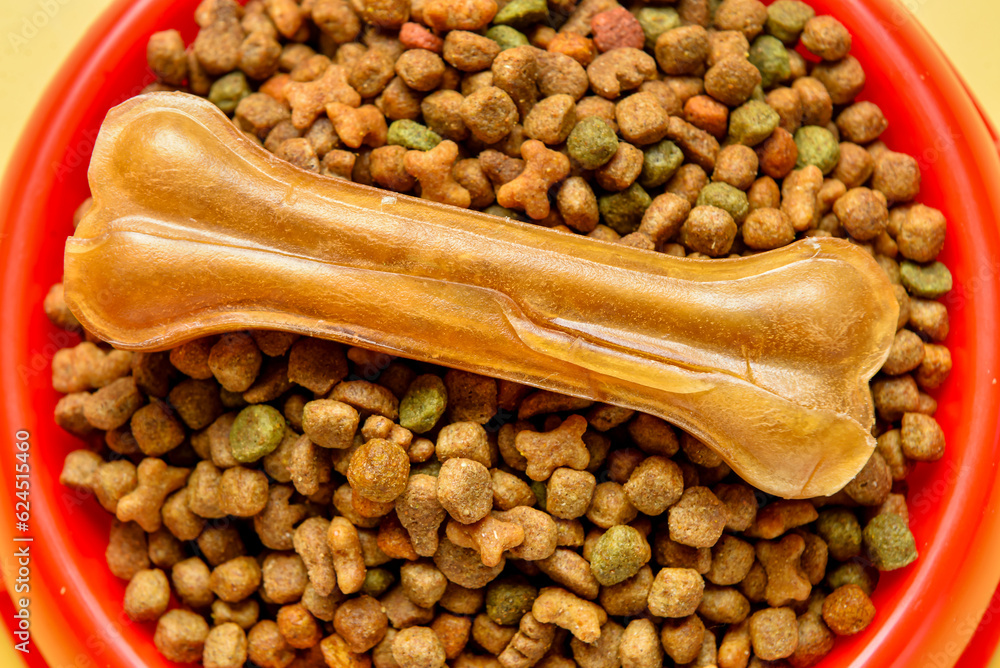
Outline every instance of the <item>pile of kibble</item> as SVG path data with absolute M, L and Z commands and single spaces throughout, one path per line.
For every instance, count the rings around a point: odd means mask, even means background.
M 148 90 L 182 90 L 208 97 L 256 142 L 300 168 L 625 245 L 687 257 L 731 257 L 783 246 L 802 236 L 842 236 L 873 255 L 895 286 L 900 311 L 897 336 L 882 371 L 872 382 L 878 447 L 863 472 L 838 495 L 807 501 L 774 500 L 739 480 L 713 450 L 654 416 L 278 331 L 250 331 L 200 339 L 163 353 L 117 352 L 90 335 L 54 358 L 53 385 L 62 394 L 54 419 L 90 445 L 69 454 L 60 480 L 115 515 L 106 557 L 112 573 L 127 581 L 124 609 L 133 621 L 156 623 L 154 642 L 167 659 L 215 668 L 313 666 L 369 668 L 654 668 L 675 664 L 729 668 L 813 665 L 832 649 L 836 636 L 859 633 L 877 614 L 869 598 L 882 571 L 905 567 L 918 556 L 908 525 L 906 477 L 915 464 L 940 459 L 945 443 L 930 394 L 949 374 L 948 313 L 937 299 L 951 288 L 951 275 L 936 259 L 945 239 L 942 212 L 913 202 L 920 185 L 919 163 L 878 141 L 888 122 L 871 102 L 853 102 L 866 81 L 843 24 L 795 0 L 692 0 L 623 6 L 611 0 L 320 0 L 206 1 L 197 8 L 198 37 L 186 48 L 177 31 L 155 33 L 147 55 L 158 82 Z M 57 284 L 44 304 L 55 325 L 79 331 Z

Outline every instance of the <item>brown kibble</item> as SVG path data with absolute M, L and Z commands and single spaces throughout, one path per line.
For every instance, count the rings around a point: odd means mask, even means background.
M 648 603 L 649 611 L 656 616 L 673 618 L 686 617 L 694 613 L 701 601 L 704 589 L 704 582 L 701 575 L 697 571 L 687 568 L 663 568 L 657 573 L 648 596 Z
M 940 387 L 948 376 L 952 367 L 951 353 L 945 346 L 928 343 L 924 345 L 923 358 L 915 376 L 918 383 L 922 388 L 929 389 Z
M 63 468 L 59 478 L 59 483 L 73 489 L 87 492 L 94 491 L 98 483 L 97 474 L 99 467 L 104 463 L 100 455 L 89 450 L 82 449 L 73 451 L 66 455 Z
M 447 513 L 439 502 L 437 494 L 437 478 L 427 475 L 418 474 L 411 475 L 403 492 L 396 501 L 396 512 L 401 523 L 407 530 L 416 553 L 421 556 L 433 556 L 438 549 L 438 528 Z
M 862 90 L 866 80 L 865 74 L 859 62 L 853 56 L 849 55 L 835 62 L 821 62 L 812 69 L 812 76 L 825 86 L 833 103 L 837 105 L 849 104 Z
M 639 511 L 651 516 L 660 515 L 679 500 L 683 491 L 683 480 L 680 469 L 677 464 L 663 456 L 650 456 L 643 460 L 630 475 L 623 488 L 629 500 Z
M 874 606 L 866 593 L 857 584 L 847 584 L 836 589 L 824 599 L 822 607 L 822 618 L 827 625 L 836 635 L 852 635 L 858 633 L 869 625 L 873 619 L 876 611 Z
M 219 565 L 212 571 L 209 582 L 210 589 L 221 599 L 230 603 L 243 600 L 256 591 L 261 582 L 261 569 L 254 557 L 242 556 Z
M 347 472 L 347 477 L 354 492 L 372 501 L 383 502 L 392 501 L 401 494 L 406 485 L 409 475 L 409 460 L 403 448 L 396 444 L 380 438 L 373 438 L 354 451 Z
M 911 375 L 901 375 L 894 377 L 878 379 L 872 383 L 872 392 L 876 409 L 881 417 L 887 421 L 895 421 L 901 419 L 904 413 L 915 412 L 919 404 L 919 391 L 916 384 Z
M 679 232 L 678 240 L 693 251 L 703 253 L 712 257 L 719 257 L 727 254 L 731 248 L 737 231 L 737 226 L 729 212 L 717 207 L 708 205 L 694 206 L 683 224 Z
M 268 482 L 266 474 L 262 471 L 237 466 L 224 470 L 218 484 L 218 501 L 220 509 L 226 514 L 238 517 L 251 517 L 262 511 L 266 505 L 268 496 Z
M 680 543 L 694 547 L 711 547 L 720 537 L 728 519 L 728 514 L 725 506 L 707 487 L 693 487 L 685 490 L 680 500 L 669 509 L 669 526 L 671 539 Z
M 170 599 L 170 584 L 164 572 L 158 569 L 138 571 L 131 579 L 126 589 L 124 601 L 124 610 L 130 619 L 137 622 L 145 622 L 154 621 L 160 618 L 166 610 Z
M 918 461 L 935 461 L 943 457 L 945 446 L 945 439 L 943 430 L 933 417 L 914 412 L 907 412 L 902 415 L 901 440 L 902 451 L 908 459 Z
M 751 616 L 749 622 L 749 632 L 752 645 L 755 655 L 766 661 L 773 661 L 791 656 L 798 644 L 798 627 L 795 613 L 791 608 L 783 607 L 773 607 L 758 611 Z
M 145 458 L 136 469 L 137 486 L 131 491 L 120 497 L 116 505 L 115 514 L 122 523 L 134 521 L 148 532 L 153 532 L 160 528 L 162 520 L 160 510 L 167 495 L 182 487 L 188 478 L 189 469 L 170 467 L 163 460 L 155 458 Z
M 552 623 L 571 632 L 579 640 L 586 643 L 594 643 L 601 636 L 601 628 L 607 620 L 607 614 L 600 606 L 582 599 L 563 589 L 555 587 L 546 587 L 541 590 L 532 607 L 531 613 L 536 620 L 542 623 Z
M 757 558 L 767 576 L 765 593 L 768 604 L 775 607 L 788 604 L 794 601 L 805 601 L 811 592 L 811 584 L 800 568 L 800 559 L 805 549 L 805 540 L 799 534 L 789 534 L 779 542 L 759 541 L 756 545 Z
M 187 605 L 193 608 L 202 608 L 207 606 L 213 601 L 214 596 L 210 586 L 210 580 L 211 572 L 206 564 L 197 557 L 192 557 L 176 564 L 172 569 L 171 578 L 174 589 L 180 599 Z
M 634 183 L 641 173 L 643 165 L 643 152 L 636 147 L 624 141 L 619 141 L 616 150 L 609 160 L 594 172 L 595 179 L 600 187 L 606 190 L 618 192 L 626 189 Z
M 656 60 L 662 70 L 669 75 L 696 75 L 701 73 L 709 53 L 709 40 L 707 31 L 703 27 L 696 25 L 689 25 L 664 32 L 658 37 L 655 47 Z
M 333 622 L 335 630 L 344 640 L 351 651 L 360 654 L 366 652 L 377 645 L 384 638 L 388 628 L 388 618 L 380 603 L 375 599 L 367 595 L 363 595 L 346 601 L 338 607 Z
M 584 470 L 590 462 L 590 456 L 582 437 L 587 427 L 586 419 L 578 415 L 571 415 L 556 429 L 543 433 L 528 431 L 520 431 L 515 438 L 516 449 L 528 460 L 527 475 L 533 480 L 546 480 L 557 467 L 564 466 L 578 470 Z
M 177 86 L 182 86 L 188 74 L 186 51 L 182 36 L 174 29 L 154 33 L 150 36 L 147 46 L 146 56 L 150 69 L 159 80 L 168 85 Z
M 919 204 L 908 208 L 896 238 L 900 253 L 906 258 L 919 262 L 928 262 L 935 259 L 943 247 L 945 237 L 946 223 L 944 216 L 941 211 Z M 873 178 L 874 188 L 881 190 L 878 184 L 882 182 Z M 886 164 L 883 160 L 883 181 L 885 178 Z M 880 161 L 876 161 L 876 173 L 878 173 L 878 165 Z
M 760 71 L 743 56 L 734 56 L 721 61 L 712 66 L 705 74 L 705 89 L 707 93 L 717 100 L 730 107 L 741 105 L 749 99 L 754 89 L 761 81 Z
M 351 447 L 360 419 L 358 411 L 353 407 L 340 401 L 332 400 L 317 400 L 305 404 L 303 411 L 302 424 L 305 434 L 313 442 L 321 447 L 342 450 Z
M 722 586 L 739 584 L 746 576 L 755 561 L 755 551 L 752 545 L 735 537 L 725 534 L 712 549 L 712 564 L 705 577 L 709 582 Z
M 764 24 L 767 18 L 767 10 L 763 3 L 756 0 L 724 0 L 715 11 L 714 20 L 715 26 L 721 30 L 734 30 L 739 31 L 750 41 L 762 32 Z
M 244 665 L 247 659 L 247 640 L 244 628 L 235 623 L 229 622 L 221 622 L 216 621 L 216 625 L 208 633 L 205 639 L 202 657 L 202 661 L 205 668 L 239 668 Z
M 745 530 L 746 536 L 768 540 L 776 538 L 793 528 L 813 522 L 817 519 L 818 514 L 813 504 L 805 500 L 791 500 L 779 499 L 770 503 L 759 510 L 752 525 Z
M 251 628 L 247 635 L 247 654 L 250 661 L 257 665 L 278 668 L 288 666 L 294 660 L 295 650 L 289 646 L 282 636 L 277 623 L 271 620 L 262 620 Z
M 217 525 L 206 525 L 197 539 L 197 546 L 207 562 L 213 567 L 239 556 L 245 554 L 246 550 L 238 531 L 233 523 L 221 523 Z
M 588 65 L 586 70 L 591 86 L 595 93 L 607 99 L 612 100 L 620 96 L 622 92 L 637 88 L 645 81 L 655 79 L 656 63 L 652 56 L 639 49 L 628 47 L 614 49 L 599 55 Z
M 364 582 L 366 571 L 357 529 L 345 517 L 334 517 L 330 522 L 327 534 L 327 541 L 339 588 L 344 594 L 350 594 L 359 591 Z
M 334 592 L 336 585 L 336 574 L 332 557 L 327 540 L 329 528 L 329 522 L 325 519 L 318 516 L 304 520 L 295 530 L 293 537 L 293 543 L 295 551 L 301 558 L 308 572 L 308 578 L 310 582 L 320 596 L 328 596 Z
M 524 531 L 524 541 L 519 545 L 509 549 L 510 555 L 514 558 L 526 561 L 536 561 L 550 556 L 557 548 L 558 532 L 555 521 L 549 514 L 531 507 L 519 506 L 507 511 L 493 511 L 492 516 L 500 521 L 513 523 L 519 525 Z
M 676 619 L 667 619 L 662 626 L 660 636 L 663 647 L 668 656 L 679 664 L 693 662 L 698 656 L 702 647 L 706 631 L 704 624 L 698 616 L 693 614 L 687 617 Z
M 442 464 L 437 481 L 437 497 L 442 507 L 456 520 L 464 524 L 469 524 L 479 521 L 489 513 L 492 507 L 492 481 L 488 470 L 482 463 L 469 459 L 457 457 L 448 459 Z
M 466 96 L 460 108 L 461 118 L 474 137 L 485 144 L 494 144 L 509 134 L 518 120 L 518 112 L 513 100 L 504 90 L 494 86 L 489 86 L 480 89 Z
M 432 628 L 413 626 L 402 630 L 395 636 L 392 646 L 392 656 L 400 668 L 444 668 L 446 657 L 444 647 Z
M 182 663 L 191 663 L 202 659 L 204 643 L 209 633 L 209 626 L 203 617 L 190 611 L 175 609 L 168 612 L 159 618 L 153 640 L 157 649 L 167 660 Z
M 759 208 L 752 211 L 744 222 L 742 230 L 743 239 L 747 246 L 754 249 L 767 250 L 778 248 L 794 241 L 795 231 L 787 215 L 779 209 L 771 208 Z
M 450 581 L 470 589 L 481 588 L 499 576 L 505 566 L 506 560 L 502 557 L 497 565 L 491 567 L 484 564 L 480 554 L 473 549 L 458 546 L 446 537 L 440 541 L 437 551 L 433 554 L 434 563 L 437 567 Z M 507 522 L 507 517 L 502 519 Z
M 433 565 L 426 562 L 404 563 L 400 568 L 400 581 L 402 589 L 411 602 L 423 608 L 432 608 L 443 595 L 447 586 L 447 578 Z
M 290 350 L 288 364 L 288 380 L 318 394 L 326 394 L 348 374 L 348 365 L 341 344 L 310 337 L 303 337 L 293 343 Z
M 596 478 L 590 472 L 561 467 L 554 470 L 547 482 L 547 492 L 546 509 L 555 517 L 566 519 L 572 519 L 584 516 L 590 504 L 596 484 Z
M 116 514 L 119 500 L 134 490 L 138 484 L 136 467 L 130 461 L 122 459 L 98 464 L 94 475 L 93 490 L 100 504 L 109 512 Z
M 859 187 L 848 191 L 833 203 L 833 210 L 845 230 L 854 238 L 863 241 L 874 239 L 885 230 L 888 222 L 888 210 L 885 204 L 871 189 Z
M 823 183 L 823 176 L 819 168 L 812 164 L 802 169 L 790 172 L 782 184 L 781 191 L 781 210 L 790 220 L 797 233 L 815 227 L 818 207 L 817 198 Z

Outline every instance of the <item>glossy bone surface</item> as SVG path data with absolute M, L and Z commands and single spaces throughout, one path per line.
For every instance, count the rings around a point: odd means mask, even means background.
M 833 494 L 857 474 L 872 452 L 873 407 L 867 382 L 885 360 L 895 332 L 897 307 L 889 281 L 870 255 L 841 239 L 810 238 L 771 252 L 726 261 L 685 259 L 619 246 L 425 201 L 303 171 L 276 158 L 247 138 L 211 102 L 179 93 L 154 93 L 131 99 L 111 111 L 103 124 L 88 173 L 95 204 L 66 245 L 65 280 L 68 301 L 84 326 L 119 348 L 161 350 L 203 335 L 246 328 L 273 328 L 322 337 L 657 414 L 703 439 L 745 480 L 768 492 L 789 498 Z

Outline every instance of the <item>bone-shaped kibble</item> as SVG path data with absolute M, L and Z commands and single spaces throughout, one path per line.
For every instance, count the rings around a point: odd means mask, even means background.
M 169 466 L 161 459 L 149 457 L 142 460 L 137 468 L 138 486 L 119 500 L 116 509 L 116 517 L 123 522 L 135 521 L 146 531 L 150 533 L 155 532 L 162 525 L 161 509 L 165 499 L 169 494 L 185 485 L 191 470 L 186 468 L 178 468 Z
M 771 252 L 736 259 L 704 261 L 667 256 L 569 235 L 306 173 L 255 146 L 209 102 L 184 94 L 158 93 L 134 97 L 109 113 L 96 144 L 89 175 L 95 203 L 66 246 L 65 298 L 84 326 L 121 349 L 163 349 L 207 334 L 250 328 L 277 329 L 327 338 L 652 413 L 673 422 L 715 449 L 738 474 L 764 491 L 787 497 L 810 497 L 836 492 L 862 468 L 876 444 L 869 431 L 874 419 L 868 380 L 882 366 L 894 337 L 898 309 L 889 280 L 868 253 L 840 239 L 810 238 Z
M 488 514 L 486 517 L 472 524 L 462 524 L 453 520 L 449 520 L 446 526 L 446 534 L 449 540 L 461 547 L 471 548 L 479 552 L 484 565 L 492 568 L 500 564 L 505 550 L 518 546 L 524 541 L 525 535 L 524 529 L 516 523 L 502 521 Z

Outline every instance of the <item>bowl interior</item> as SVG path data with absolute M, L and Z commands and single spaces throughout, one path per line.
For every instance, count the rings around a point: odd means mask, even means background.
M 822 666 L 918 666 L 929 657 L 946 666 L 956 661 L 1000 575 L 1000 566 L 974 560 L 1000 537 L 996 520 L 983 512 L 994 492 L 994 467 L 998 446 L 997 348 L 993 337 L 1000 312 L 997 287 L 1000 268 L 1000 242 L 997 231 L 1000 165 L 986 129 L 961 85 L 936 47 L 906 11 L 892 0 L 809 0 L 818 12 L 837 16 L 854 35 L 853 52 L 868 72 L 863 98 L 879 103 L 890 123 L 883 139 L 892 148 L 918 157 L 924 175 L 919 201 L 944 210 L 950 224 L 943 259 L 953 272 L 956 288 L 945 298 L 951 317 L 950 348 L 955 362 L 951 378 L 940 391 L 938 417 L 949 441 L 945 459 L 933 465 L 920 465 L 910 479 L 910 520 L 921 557 L 913 567 L 883 576 L 874 597 L 878 612 L 875 622 L 861 635 L 841 640 Z M 132 624 L 120 610 L 126 584 L 110 575 L 103 559 L 111 519 L 93 500 L 58 485 L 64 455 L 82 444 L 56 427 L 51 417 L 58 395 L 50 388 L 51 360 L 56 351 L 77 339 L 50 326 L 40 307 L 49 286 L 61 279 L 63 241 L 72 231 L 72 212 L 88 194 L 86 171 L 94 140 L 106 110 L 155 80 L 145 65 L 145 43 L 153 31 L 178 27 L 188 43 L 196 36 L 193 12 L 198 0 L 122 0 L 99 21 L 44 100 L 9 171 L 0 264 L 3 268 L 3 313 L 10 339 L 0 350 L 0 379 L 4 392 L 0 417 L 8 435 L 22 428 L 31 432 L 34 555 L 35 639 L 51 665 L 75 665 L 82 656 L 110 666 L 170 666 L 152 647 L 153 624 Z M 0 458 L 4 476 L 13 476 L 13 453 L 5 448 Z M 6 499 L 0 529 L 10 536 L 10 499 Z

